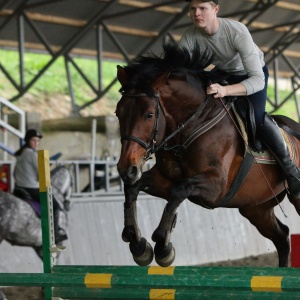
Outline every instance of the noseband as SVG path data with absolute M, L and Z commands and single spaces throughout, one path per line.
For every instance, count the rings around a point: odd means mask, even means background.
M 155 98 L 156 104 L 156 113 L 154 127 L 152 132 L 153 138 L 150 145 L 144 141 L 139 138 L 132 136 L 126 135 L 120 138 L 122 143 L 125 140 L 130 140 L 135 142 L 142 146 L 142 147 L 146 149 L 146 154 L 147 154 L 144 159 L 146 160 L 150 158 L 150 157 L 155 151 L 155 146 L 157 141 L 158 129 L 158 122 L 160 111 L 160 107 L 159 96 L 160 95 L 155 93 L 153 98 Z M 148 97 L 152 97 L 147 94 L 145 93 L 138 93 L 134 94 L 122 92 L 122 96 L 133 98 Z

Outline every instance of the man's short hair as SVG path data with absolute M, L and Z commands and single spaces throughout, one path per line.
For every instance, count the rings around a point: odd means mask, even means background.
M 200 0 L 203 2 L 211 2 L 211 1 L 218 5 L 219 4 L 219 0 Z M 191 2 L 191 0 L 185 0 L 185 2 Z

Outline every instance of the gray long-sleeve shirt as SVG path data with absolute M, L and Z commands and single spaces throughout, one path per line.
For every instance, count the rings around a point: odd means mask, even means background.
M 229 19 L 219 18 L 220 26 L 217 32 L 213 36 L 205 35 L 200 32 L 199 28 L 193 25 L 189 27 L 183 35 L 179 43 L 180 47 L 185 47 L 190 50 L 194 48 L 195 42 L 199 43 L 201 53 L 208 49 L 213 53 L 214 57 L 213 64 L 219 69 L 235 75 L 248 75 L 249 78 L 240 82 L 245 86 L 248 96 L 263 89 L 265 84 L 264 74 L 261 68 L 265 65 L 263 52 L 260 50 L 254 42 L 250 33 L 245 25 L 237 21 Z
M 26 188 L 39 188 L 38 171 L 37 153 L 34 149 L 26 147 L 22 152 L 20 156 L 17 156 L 16 165 L 15 164 L 14 174 L 15 182 L 18 186 Z

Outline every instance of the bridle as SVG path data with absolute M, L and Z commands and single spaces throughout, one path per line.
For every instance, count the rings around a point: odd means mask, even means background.
M 139 138 L 133 136 L 127 135 L 121 137 L 121 143 L 125 140 L 129 140 L 133 141 L 137 143 L 146 149 L 146 154 L 143 160 L 149 160 L 150 156 L 162 148 L 165 150 L 173 150 L 178 153 L 178 149 L 185 150 L 198 136 L 202 134 L 208 130 L 221 120 L 225 115 L 224 110 L 220 113 L 214 119 L 203 126 L 200 126 L 190 138 L 188 138 L 186 142 L 181 145 L 177 145 L 173 147 L 168 147 L 168 141 L 181 131 L 189 123 L 202 113 L 208 102 L 210 96 L 207 97 L 205 101 L 201 103 L 197 110 L 183 123 L 179 125 L 177 129 L 163 140 L 157 147 L 156 145 L 157 141 L 158 129 L 158 122 L 161 106 L 159 99 L 159 94 L 155 93 L 153 97 L 145 93 L 130 93 L 122 92 L 122 96 L 133 98 L 146 97 L 155 98 L 156 104 L 156 116 L 153 130 L 152 132 L 153 138 L 150 145 L 144 141 Z M 231 105 L 228 108 L 230 109 Z
M 156 152 L 155 147 L 157 142 L 158 128 L 158 122 L 160 113 L 161 105 L 159 99 L 159 94 L 155 93 L 153 97 L 145 93 L 130 93 L 122 92 L 121 94 L 126 97 L 133 98 L 137 98 L 146 97 L 155 98 L 156 103 L 155 116 L 155 120 L 153 129 L 152 134 L 153 137 L 151 141 L 150 145 L 146 142 L 139 138 L 133 136 L 127 135 L 121 137 L 121 143 L 125 140 L 130 140 L 135 142 L 142 146 L 142 147 L 146 149 L 146 155 L 143 160 L 145 160 L 149 159 L 151 155 L 155 152 Z

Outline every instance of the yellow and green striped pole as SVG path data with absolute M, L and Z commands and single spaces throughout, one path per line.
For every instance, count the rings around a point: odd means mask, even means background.
M 41 205 L 41 216 L 42 238 L 42 244 L 44 273 L 52 273 L 52 268 L 55 263 L 55 256 L 50 250 L 51 248 L 55 249 L 54 225 L 53 216 L 52 191 L 51 183 L 49 154 L 48 150 L 38 150 L 38 158 L 39 180 L 40 201 Z M 51 287 L 45 287 L 44 293 L 45 295 L 45 300 L 51 299 L 52 295 L 52 291 Z
M 163 268 L 155 266 L 146 267 L 126 266 L 69 266 L 57 265 L 53 267 L 52 273 L 32 273 L 0 274 L 0 284 L 6 286 L 41 286 L 47 288 L 52 288 L 52 297 L 67 299 L 146 299 L 153 300 L 162 299 L 175 300 L 198 299 L 218 299 L 222 300 L 227 299 L 233 300 L 248 299 L 268 299 L 272 300 L 277 299 L 300 299 L 300 268 L 261 268 L 239 267 L 189 267 L 182 266 Z

